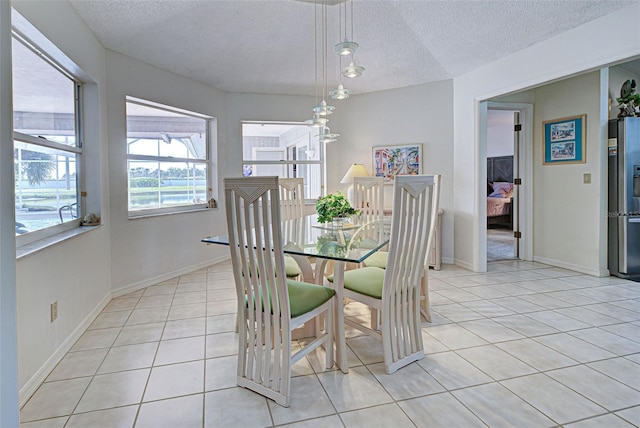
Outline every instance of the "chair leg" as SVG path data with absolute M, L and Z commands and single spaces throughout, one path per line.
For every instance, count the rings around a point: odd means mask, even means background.
M 428 281 L 428 269 L 425 269 L 422 276 L 421 280 L 420 305 L 420 310 L 421 314 L 428 323 L 432 321 L 431 317 L 429 296 Z

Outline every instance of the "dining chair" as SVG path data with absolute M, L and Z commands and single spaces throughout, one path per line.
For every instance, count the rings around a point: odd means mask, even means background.
M 389 374 L 410 363 L 425 357 L 422 339 L 420 302 L 421 284 L 425 263 L 428 258 L 436 224 L 439 200 L 440 175 L 407 175 L 395 177 L 393 207 L 388 257 L 386 269 L 370 266 L 345 272 L 343 281 L 344 287 L 344 297 L 363 303 L 381 313 L 380 329 L 374 329 L 345 318 L 345 324 L 382 339 L 386 372 Z
M 230 250 L 238 303 L 239 332 L 237 370 L 237 384 L 265 396 L 287 408 L 290 403 L 291 366 L 320 346 L 325 346 L 326 368 L 333 367 L 333 316 L 336 304 L 335 291 L 328 287 L 292 280 L 286 278 L 282 239 L 278 177 L 273 177 L 224 178 L 227 223 Z M 292 353 L 291 334 L 292 330 L 315 318 L 318 326 L 320 315 L 324 315 L 324 331 L 316 327 L 317 336 L 299 351 Z
M 303 178 L 279 178 L 280 211 L 281 215 L 283 239 L 285 246 L 299 246 L 304 240 L 304 221 L 301 220 L 304 216 L 304 182 Z M 295 258 L 285 254 L 285 260 L 286 276 L 289 278 L 297 278 L 302 275 L 303 279 L 309 282 L 313 282 L 313 270 L 307 257 L 299 257 Z

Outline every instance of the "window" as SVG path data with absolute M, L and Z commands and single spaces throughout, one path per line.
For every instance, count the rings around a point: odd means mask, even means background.
M 30 236 L 42 237 L 79 225 L 82 211 L 79 195 L 81 184 L 82 159 L 81 118 L 79 114 L 81 110 L 82 86 L 78 80 L 39 48 L 15 32 L 12 42 L 14 153 L 16 234 L 21 235 L 45 229 L 49 231 Z
M 305 199 L 314 200 L 323 195 L 324 185 L 324 148 L 317 138 L 317 130 L 301 123 L 284 123 L 244 122 L 242 126 L 243 142 L 243 176 L 261 176 L 274 175 L 285 178 L 303 178 L 305 186 Z
M 126 108 L 127 123 L 128 205 L 130 217 L 174 212 L 205 207 L 211 191 L 210 176 L 209 131 L 212 118 L 195 113 L 127 96 Z

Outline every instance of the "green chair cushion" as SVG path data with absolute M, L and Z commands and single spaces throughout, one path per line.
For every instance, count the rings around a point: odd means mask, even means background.
M 294 318 L 309 312 L 325 303 L 335 295 L 335 290 L 328 287 L 287 279 L 287 286 L 289 297 L 291 317 Z M 270 292 L 269 294 L 269 303 L 272 304 Z M 247 306 L 248 304 L 248 298 L 245 298 Z M 262 310 L 264 311 L 264 300 Z
M 384 251 L 378 251 L 367 258 L 364 262 L 365 265 L 369 267 L 377 267 L 382 269 L 386 269 L 387 262 L 388 256 L 388 252 Z
M 285 255 L 284 259 L 285 261 L 285 273 L 288 278 L 296 277 L 302 274 L 302 272 L 297 263 L 294 259 L 290 256 Z
M 377 267 L 365 267 L 359 269 L 349 270 L 344 273 L 344 288 L 355 292 L 375 298 L 380 299 L 382 298 L 382 292 L 385 270 Z M 333 275 L 330 275 L 327 279 L 331 282 L 333 282 Z
M 291 317 L 294 318 L 309 312 L 330 300 L 335 295 L 335 291 L 331 288 L 313 284 L 292 280 L 287 280 L 290 305 Z

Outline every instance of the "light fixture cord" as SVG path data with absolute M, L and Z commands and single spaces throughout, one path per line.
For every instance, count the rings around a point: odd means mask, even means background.
M 353 17 L 353 0 L 351 0 L 350 4 L 351 8 L 351 41 L 353 41 L 354 40 L 353 33 L 354 22 Z M 345 27 L 346 25 L 346 18 L 345 20 Z M 345 30 L 345 35 L 346 33 L 346 28 Z M 345 6 L 346 8 L 346 5 Z
M 323 66 L 323 101 L 325 100 L 325 96 L 327 87 L 327 6 L 325 2 L 323 5 Z
M 315 83 L 315 100 L 316 106 L 318 103 L 318 59 L 317 36 L 317 9 L 318 5 L 316 0 L 314 3 L 314 61 Z

